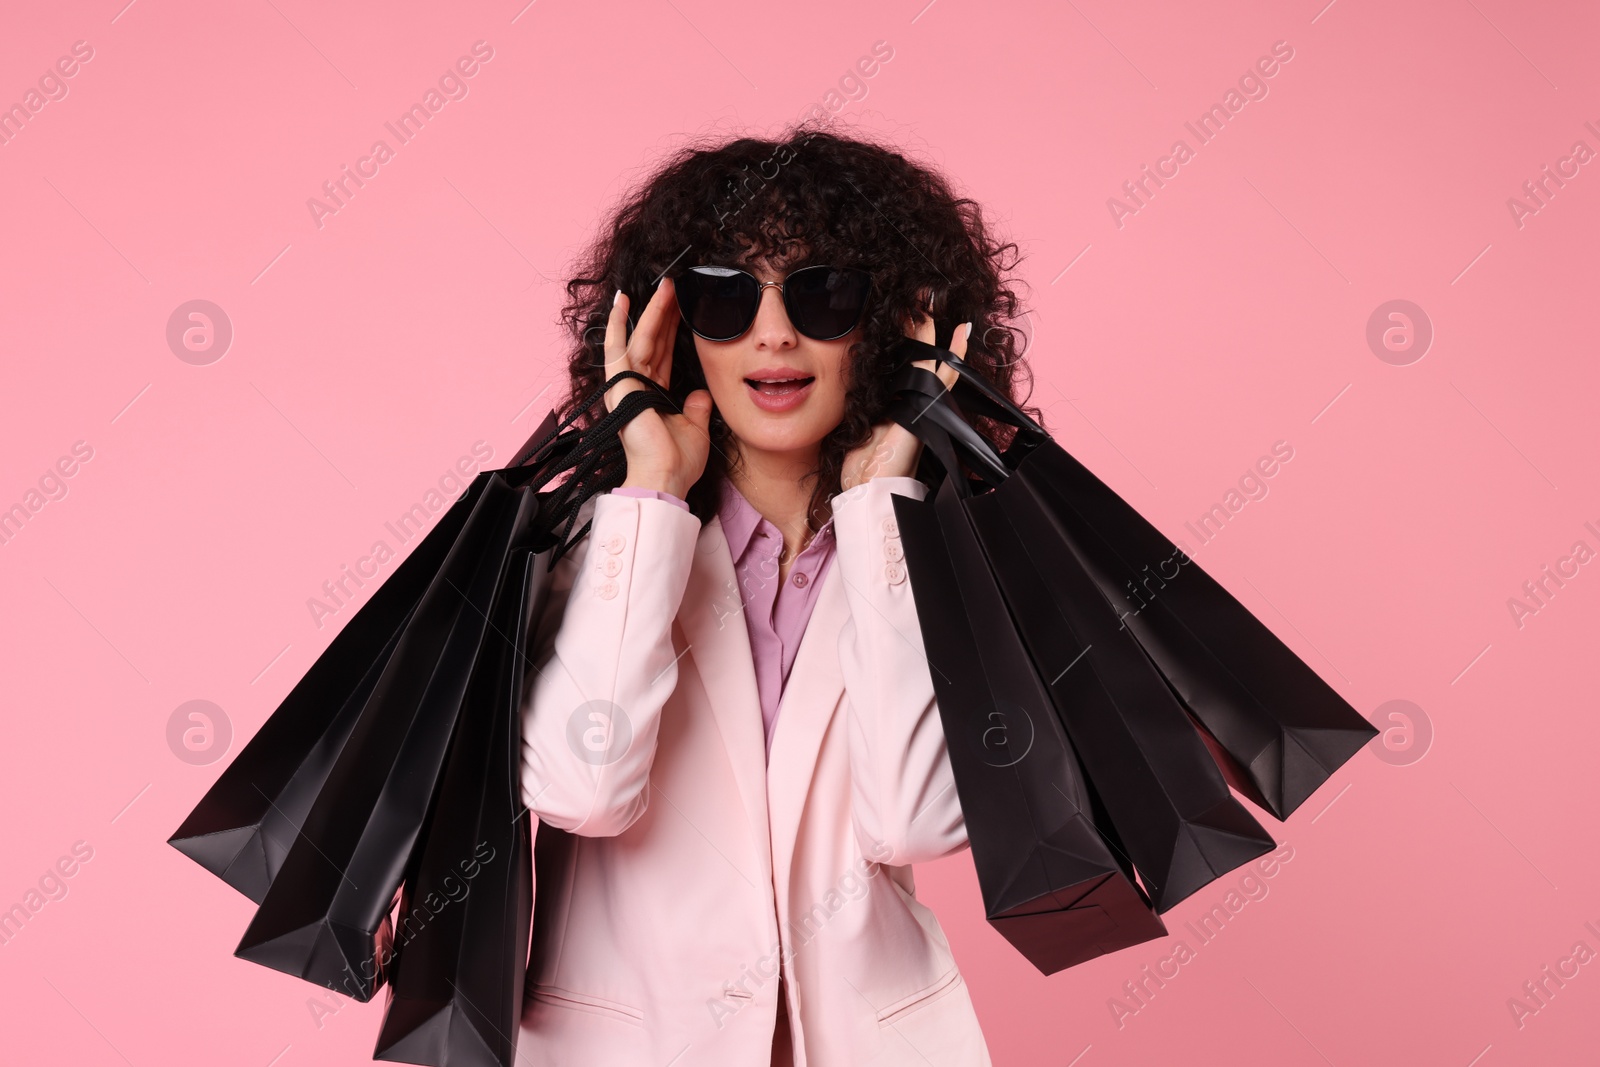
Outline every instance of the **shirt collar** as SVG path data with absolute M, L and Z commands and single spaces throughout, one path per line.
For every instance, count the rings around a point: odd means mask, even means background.
M 758 529 L 766 520 L 743 496 L 725 475 L 721 483 L 721 492 L 718 513 L 722 529 L 728 543 L 732 559 L 736 563 L 743 557 Z M 807 549 L 824 544 L 833 537 L 833 521 L 831 516 L 818 530 L 807 545 Z

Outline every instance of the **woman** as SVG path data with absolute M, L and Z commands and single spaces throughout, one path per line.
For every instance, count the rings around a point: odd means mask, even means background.
M 901 335 L 944 344 L 1009 391 L 1020 374 L 1009 320 L 1018 306 L 1003 278 L 1009 246 L 991 238 L 975 203 L 955 198 L 942 178 L 887 148 L 801 126 L 779 142 L 748 139 L 680 152 L 631 196 L 568 288 L 573 398 L 625 368 L 641 372 L 682 400 L 681 414 L 646 412 L 625 428 L 626 482 L 592 502 L 592 530 L 561 563 L 530 654 L 539 671 L 524 708 L 523 797 L 538 820 L 535 935 L 520 1045 L 532 1062 L 607 1065 L 972 1065 L 990 1062 L 971 1000 L 934 914 L 916 899 L 911 866 L 966 848 L 966 836 L 894 519 L 892 494 L 922 498 L 916 438 L 883 417 Z M 608 407 L 641 382 L 624 381 L 606 397 Z

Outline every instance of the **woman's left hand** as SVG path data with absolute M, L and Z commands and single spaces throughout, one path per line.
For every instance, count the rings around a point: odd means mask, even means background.
M 893 421 L 887 420 L 875 427 L 870 439 L 847 455 L 841 473 L 841 490 L 847 490 L 876 477 L 912 476 L 915 472 L 922 447 L 921 440 Z M 955 384 L 959 373 L 948 364 L 932 360 L 916 360 L 912 365 L 934 371 L 947 389 Z M 935 326 L 932 317 L 922 317 L 908 335 L 931 345 L 935 343 Z M 971 323 L 956 327 L 950 345 L 950 351 L 958 357 L 965 355 Z

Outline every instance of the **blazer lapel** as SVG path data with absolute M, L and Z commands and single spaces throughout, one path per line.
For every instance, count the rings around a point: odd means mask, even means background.
M 849 612 L 838 558 L 833 559 L 804 634 L 781 699 L 767 769 L 773 856 L 775 864 L 786 877 L 794 850 L 800 818 L 815 771 L 821 743 L 843 694 L 843 677 L 839 662 L 838 642 Z
M 714 516 L 701 531 L 678 621 L 706 693 L 717 728 L 722 737 L 753 838 L 756 856 L 768 857 L 764 729 L 746 622 L 728 544 L 719 519 Z

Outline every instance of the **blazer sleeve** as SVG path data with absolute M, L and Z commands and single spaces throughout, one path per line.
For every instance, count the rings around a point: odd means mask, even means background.
M 900 542 L 892 501 L 893 493 L 922 500 L 928 488 L 910 477 L 879 477 L 836 496 L 833 505 L 837 564 L 841 569 L 850 614 L 840 634 L 839 654 L 848 704 L 853 823 L 864 855 L 877 855 L 889 848 L 888 865 L 905 865 L 939 858 L 966 847 L 968 841 Z
M 676 685 L 678 665 L 670 632 L 684 594 L 701 523 L 685 509 L 665 500 L 606 493 L 591 501 L 592 530 L 554 567 L 544 608 L 529 640 L 530 681 L 522 700 L 521 792 L 525 804 L 541 821 L 581 836 L 610 836 L 622 833 L 645 811 L 661 710 Z

